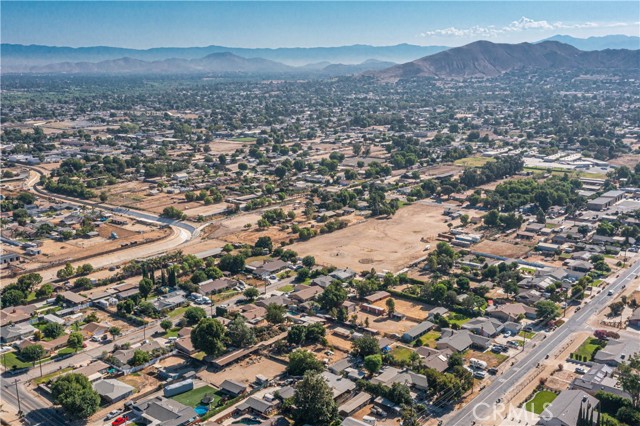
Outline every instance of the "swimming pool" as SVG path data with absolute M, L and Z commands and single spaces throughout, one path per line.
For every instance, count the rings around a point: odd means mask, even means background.
M 194 409 L 197 414 L 201 417 L 206 414 L 209 411 L 209 407 L 205 405 L 199 405 L 194 408 Z
M 233 422 L 232 424 L 236 424 L 253 425 L 257 425 L 262 423 L 263 422 L 259 421 L 249 418 L 243 418 Z

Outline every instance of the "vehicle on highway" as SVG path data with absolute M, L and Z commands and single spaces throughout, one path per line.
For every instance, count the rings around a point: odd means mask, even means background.
M 611 296 L 615 293 L 611 290 L 609 290 L 607 294 L 609 296 Z

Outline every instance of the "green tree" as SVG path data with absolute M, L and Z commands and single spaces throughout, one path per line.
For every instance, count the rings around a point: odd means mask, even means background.
M 343 288 L 341 284 L 337 282 L 334 282 L 327 286 L 321 295 L 318 297 L 318 301 L 324 310 L 329 310 L 333 308 L 338 308 L 346 300 L 347 296 L 347 291 Z
M 289 330 L 287 336 L 287 340 L 290 344 L 299 345 L 303 343 L 306 338 L 306 327 L 302 325 L 293 325 Z
M 187 325 L 191 326 L 199 323 L 203 319 L 207 317 L 206 313 L 204 309 L 200 307 L 190 307 L 185 310 L 184 316 L 185 322 L 186 320 Z
M 381 351 L 377 340 L 375 337 L 368 335 L 364 335 L 361 337 L 357 338 L 352 341 L 352 353 L 356 356 L 360 357 L 365 358 L 370 355 L 375 355 L 380 354 Z
M 385 303 L 389 317 L 393 316 L 393 315 L 395 312 L 395 300 L 392 298 L 387 298 L 386 302 Z
M 75 271 L 71 263 L 67 262 L 65 265 L 65 267 L 57 271 L 56 276 L 57 274 L 57 278 L 62 279 L 68 279 L 68 278 L 73 276 Z
M 241 315 L 237 315 L 227 326 L 227 334 L 231 345 L 240 348 L 251 346 L 256 343 L 255 331 L 252 328 L 248 327 L 244 319 Z
M 20 356 L 24 361 L 31 362 L 35 365 L 35 362 L 42 358 L 45 353 L 44 348 L 39 344 L 30 344 L 20 350 Z
M 541 320 L 548 321 L 552 320 L 556 318 L 561 314 L 561 310 L 554 302 L 542 300 L 542 301 L 537 302 L 535 306 L 537 318 Z
M 316 261 L 315 260 L 314 256 L 308 255 L 309 256 L 305 256 L 302 260 L 302 264 L 307 268 L 312 268 L 315 264 Z
M 141 295 L 144 299 L 148 299 L 147 298 L 153 289 L 153 282 L 151 279 L 147 278 L 143 278 L 139 283 L 139 291 Z
M 285 320 L 286 307 L 275 303 L 267 305 L 266 312 L 267 310 L 265 318 L 268 322 L 272 324 L 282 324 Z
M 173 326 L 173 325 L 172 321 L 168 319 L 165 319 L 160 322 L 160 326 L 165 332 L 172 328 Z
M 631 396 L 632 406 L 636 409 L 640 409 L 640 355 L 634 355 L 636 356 L 630 357 L 628 361 L 621 363 L 618 367 L 618 385 Z
M 296 376 L 302 376 L 307 371 L 316 371 L 321 372 L 323 369 L 323 364 L 317 359 L 313 353 L 302 349 L 297 349 L 289 354 L 289 360 L 287 368 L 287 372 L 291 375 Z
M 217 356 L 223 353 L 225 349 L 224 341 L 226 334 L 224 326 L 217 320 L 213 318 L 203 318 L 191 332 L 191 340 L 194 348 L 204 352 L 208 355 L 213 356 Z
M 71 332 L 67 340 L 67 345 L 76 351 L 76 352 L 83 347 L 84 339 L 82 333 L 78 332 Z
M 100 402 L 100 397 L 98 393 L 94 391 L 91 384 L 85 375 L 77 373 L 69 373 L 55 380 L 51 386 L 51 393 L 54 400 L 61 405 L 64 410 L 70 417 L 86 419 L 92 415 L 98 410 Z
M 136 349 L 133 354 L 132 359 L 128 360 L 128 364 L 132 366 L 139 366 L 144 364 L 150 361 L 151 359 L 151 355 L 147 352 L 143 350 L 137 349 Z
M 36 290 L 36 297 L 39 298 L 43 298 L 48 297 L 52 294 L 54 289 L 52 285 L 47 283 L 43 285 Z
M 255 300 L 260 294 L 259 290 L 256 287 L 250 286 L 249 287 L 245 289 L 243 293 L 244 297 L 250 300 L 251 301 Z
M 47 323 L 44 327 L 43 325 L 42 331 L 43 335 L 47 338 L 54 339 L 60 336 L 64 333 L 64 326 L 60 324 L 56 323 Z
M 372 374 L 376 373 L 381 369 L 382 365 L 382 359 L 381 355 L 377 354 L 373 355 L 369 355 L 364 358 L 364 366 L 367 371 Z
M 304 375 L 304 377 L 296 387 L 293 399 L 293 405 L 295 408 L 293 415 L 297 425 L 308 424 L 318 426 L 333 426 L 338 420 L 338 412 L 336 404 L 333 398 L 332 390 L 322 376 L 311 371 Z

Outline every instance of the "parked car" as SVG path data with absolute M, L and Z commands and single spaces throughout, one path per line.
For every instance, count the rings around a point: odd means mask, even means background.
M 518 348 L 520 346 L 517 341 L 513 340 L 511 340 L 507 342 L 507 344 L 513 347 Z
M 577 367 L 575 370 L 576 373 L 581 374 L 585 374 L 587 373 L 586 369 L 585 369 L 581 367 Z
M 524 331 L 528 332 L 532 332 L 533 331 L 533 327 L 529 325 L 530 326 L 525 326 L 524 329 Z
M 124 411 L 121 409 L 117 409 L 108 413 L 105 419 L 105 420 L 109 420 L 121 414 Z
M 495 368 L 491 368 L 487 370 L 489 374 L 494 375 L 496 375 L 498 373 L 498 369 L 494 367 Z
M 474 377 L 478 379 L 482 379 L 486 378 L 487 374 L 486 372 L 482 371 L 478 370 L 480 371 L 475 371 L 473 374 Z
M 112 426 L 117 426 L 125 424 L 129 419 L 129 417 L 125 415 L 125 416 L 118 417 L 117 419 L 112 422 Z
M 503 333 L 503 337 L 507 338 L 511 337 L 511 333 L 510 331 L 506 331 Z

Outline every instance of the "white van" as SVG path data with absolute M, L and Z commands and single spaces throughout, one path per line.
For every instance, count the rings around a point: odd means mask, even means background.
M 376 420 L 374 417 L 368 416 L 364 416 L 362 421 L 370 425 L 375 426 L 376 424 Z

